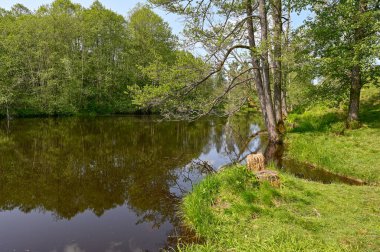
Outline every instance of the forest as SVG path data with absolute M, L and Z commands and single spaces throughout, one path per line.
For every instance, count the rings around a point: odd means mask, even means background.
M 275 142 L 281 138 L 276 131 L 289 111 L 302 111 L 316 103 L 322 103 L 330 107 L 343 106 L 348 110 L 347 122 L 358 121 L 360 92 L 363 85 L 378 85 L 379 73 L 379 44 L 378 1 L 365 1 L 333 2 L 324 4 L 305 1 L 239 2 L 219 1 L 195 4 L 187 1 L 150 1 L 154 4 L 186 18 L 184 32 L 185 40 L 181 41 L 172 32 L 168 24 L 147 5 L 137 5 L 126 18 L 107 8 L 97 1 L 87 8 L 67 0 L 58 0 L 33 11 L 20 4 L 14 5 L 11 10 L 0 9 L 0 27 L 1 31 L 0 50 L 0 107 L 2 116 L 39 116 L 91 114 L 158 113 L 167 117 L 184 119 L 197 118 L 209 114 L 230 115 L 245 107 L 261 108 L 269 134 Z M 306 20 L 302 26 L 293 30 L 291 26 L 291 13 L 296 13 L 309 8 L 315 15 L 314 20 Z M 195 56 L 189 49 L 194 44 L 202 45 L 201 56 Z
M 0 28 L 1 32 L 0 47 L 0 98 L 1 114 L 12 116 L 69 115 L 84 114 L 135 113 L 140 109 L 132 103 L 133 97 L 128 87 L 136 86 L 153 85 L 153 81 L 144 73 L 144 68 L 157 61 L 170 66 L 176 62 L 178 57 L 192 57 L 192 55 L 178 49 L 178 41 L 164 21 L 147 6 L 136 6 L 126 18 L 104 7 L 99 1 L 95 1 L 89 8 L 64 0 L 59 0 L 33 11 L 20 4 L 14 5 L 10 11 L 0 9 Z

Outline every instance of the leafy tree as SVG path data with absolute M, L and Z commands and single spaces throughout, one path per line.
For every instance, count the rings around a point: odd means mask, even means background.
M 146 5 L 137 5 L 131 12 L 128 19 L 128 33 L 131 42 L 130 44 L 129 57 L 133 60 L 134 64 L 132 67 L 136 67 L 134 72 L 136 73 L 134 77 L 135 83 L 141 86 L 148 84 L 149 80 L 139 69 L 149 66 L 151 62 L 161 62 L 166 65 L 171 65 L 175 61 L 176 55 L 175 51 L 177 43 L 177 38 L 172 33 L 168 23 L 164 22 L 162 18 L 156 14 Z
M 130 64 L 127 58 L 128 42 L 128 35 L 126 29 L 126 20 L 121 16 L 105 8 L 99 1 L 95 1 L 88 9 L 84 10 L 81 34 L 80 54 L 82 74 L 81 78 L 83 95 L 87 104 L 83 104 L 84 108 L 89 111 L 114 110 L 116 106 L 118 111 L 123 111 L 123 108 L 118 105 L 116 100 L 128 105 L 123 94 L 126 85 L 130 80 L 130 72 L 128 72 L 128 64 Z
M 183 118 L 183 116 L 195 116 L 204 111 L 205 107 L 205 103 L 213 88 L 211 80 L 200 89 L 187 90 L 186 95 L 181 94 L 177 94 L 173 91 L 186 88 L 188 83 L 205 74 L 209 68 L 200 58 L 196 58 L 190 53 L 182 51 L 177 51 L 175 59 L 168 63 L 163 63 L 161 57 L 152 62 L 146 67 L 141 69 L 143 74 L 152 81 L 152 85 L 146 85 L 140 88 L 137 84 L 129 89 L 133 94 L 135 104 L 141 107 L 158 108 L 161 114 L 168 118 Z M 169 93 L 173 95 L 168 96 Z
M 378 1 L 355 0 L 311 2 L 310 3 L 315 14 L 315 19 L 306 22 L 305 26 L 301 31 L 300 35 L 308 46 L 308 50 L 311 55 L 310 62 L 315 66 L 314 70 L 317 72 L 317 76 L 327 84 L 336 83 L 344 90 L 349 90 L 349 101 L 347 121 L 349 126 L 354 121 L 359 120 L 359 114 L 360 92 L 367 79 L 374 72 L 374 62 L 380 55 L 380 38 L 379 34 L 380 28 L 380 10 Z
M 168 65 L 173 64 L 176 58 L 176 48 L 177 42 L 168 25 L 156 14 L 146 6 L 139 6 L 134 9 L 127 20 L 122 16 L 104 7 L 99 1 L 95 1 L 89 8 L 85 8 L 68 0 L 56 0 L 50 4 L 42 6 L 35 11 L 31 11 L 19 4 L 13 6 L 9 12 L 0 8 L 0 114 L 33 115 L 55 115 L 85 113 L 122 113 L 136 111 L 137 107 L 132 102 L 133 97 L 125 94 L 129 86 L 136 84 L 140 86 L 153 85 L 153 81 L 149 79 L 143 69 L 153 62 L 161 62 Z

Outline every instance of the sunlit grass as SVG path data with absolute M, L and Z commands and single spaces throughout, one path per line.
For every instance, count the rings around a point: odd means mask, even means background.
M 206 244 L 185 245 L 181 251 L 375 251 L 380 249 L 380 208 L 380 187 L 360 187 L 337 184 L 326 185 L 299 179 L 286 174 L 281 174 L 281 188 L 274 188 L 267 184 L 259 184 L 254 177 L 245 171 L 245 167 L 240 166 L 227 169 L 202 181 L 185 199 L 183 205 L 183 211 L 186 224 L 193 228 L 197 234 L 206 239 Z
M 299 160 L 309 162 L 339 174 L 346 175 L 362 179 L 369 182 L 380 182 L 380 129 L 371 129 L 367 128 L 348 132 L 343 136 L 338 136 L 313 133 L 302 133 L 304 134 L 293 133 L 289 135 L 288 148 L 288 155 Z
M 344 116 L 341 111 L 337 110 L 321 108 L 315 108 L 302 114 L 291 116 L 295 127 L 286 137 L 287 147 L 287 155 L 293 158 L 311 163 L 339 174 L 351 176 L 362 179 L 371 183 L 380 183 L 380 94 L 379 89 L 372 88 L 363 91 L 362 102 L 361 117 L 362 127 L 354 130 L 346 130 L 337 124 L 343 124 Z

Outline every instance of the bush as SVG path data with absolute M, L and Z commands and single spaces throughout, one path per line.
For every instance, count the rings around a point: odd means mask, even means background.
M 355 120 L 355 121 L 348 122 L 347 124 L 347 128 L 352 129 L 357 129 L 361 128 L 361 124 L 360 122 Z
M 331 132 L 338 135 L 343 135 L 346 128 L 346 126 L 345 122 L 337 122 L 330 125 L 330 132 Z
M 322 131 L 326 131 L 330 130 L 331 125 L 340 122 L 343 118 L 342 114 L 341 114 L 335 110 L 329 108 L 324 106 L 319 106 L 311 109 L 301 114 L 291 114 L 288 119 L 288 123 L 294 126 L 292 132 L 301 132 Z

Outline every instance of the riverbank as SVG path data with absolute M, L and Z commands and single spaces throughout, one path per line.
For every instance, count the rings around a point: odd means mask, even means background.
M 286 135 L 287 150 L 285 156 L 304 162 L 312 163 L 317 166 L 338 174 L 357 178 L 361 179 L 371 184 L 378 184 L 380 181 L 380 165 L 379 161 L 380 145 L 380 90 L 375 88 L 368 88 L 363 91 L 360 117 L 362 125 L 357 129 L 345 130 L 344 117 L 344 111 L 336 109 L 329 109 L 318 107 L 312 109 L 302 114 L 292 114 L 289 118 L 289 123 L 295 127 Z
M 377 251 L 380 247 L 379 209 L 375 206 L 380 206 L 380 188 L 373 186 L 351 186 L 340 184 L 323 184 L 299 179 L 287 174 L 280 174 L 282 184 L 280 188 L 274 188 L 267 184 L 258 184 L 254 176 L 248 174 L 243 166 L 236 166 L 204 179 L 183 202 L 184 221 L 206 240 L 205 244 L 190 245 L 180 248 L 184 251 Z
M 185 251 L 375 251 L 380 250 L 380 212 L 378 207 L 380 203 L 380 189 L 378 185 L 380 178 L 379 152 L 380 148 L 380 95 L 379 90 L 371 89 L 363 92 L 361 119 L 363 124 L 359 129 L 344 130 L 343 113 L 337 109 L 329 109 L 315 108 L 302 114 L 290 114 L 289 121 L 293 128 L 286 136 L 287 151 L 286 156 L 297 160 L 311 163 L 330 171 L 362 179 L 370 184 L 367 186 L 351 186 L 343 184 L 324 184 L 300 179 L 285 173 L 280 172 L 281 188 L 274 188 L 267 184 L 259 184 L 254 176 L 248 173 L 244 166 L 235 166 L 205 178 L 184 200 L 182 206 L 183 217 L 186 224 L 205 240 L 204 244 L 185 245 L 179 249 Z
M 33 111 L 21 110 L 14 112 L 9 115 L 12 118 L 57 118 L 76 117 L 81 118 L 79 117 L 83 117 L 118 116 L 128 116 L 151 115 L 159 115 L 158 111 L 145 111 L 131 108 L 127 110 L 122 111 L 112 110 L 100 110 L 86 111 L 82 111 L 67 113 L 46 113 L 38 111 Z M 0 112 L 0 119 L 7 119 L 8 115 Z

